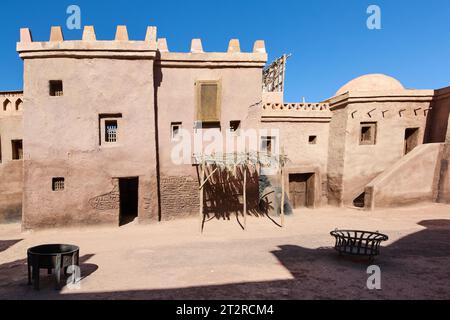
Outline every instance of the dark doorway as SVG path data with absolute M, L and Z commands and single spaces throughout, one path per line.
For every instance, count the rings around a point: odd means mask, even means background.
M 360 208 L 364 208 L 365 206 L 365 192 L 364 192 L 358 196 L 358 197 L 354 199 L 353 203 L 355 207 Z
M 418 144 L 419 132 L 419 128 L 407 128 L 405 131 L 405 142 L 404 153 L 405 155 L 411 152 Z
M 289 174 L 289 193 L 291 203 L 294 209 L 299 208 L 310 207 L 314 207 L 314 173 L 306 173 L 304 174 Z
M 138 216 L 138 196 L 139 182 L 139 178 L 119 178 L 120 202 L 120 226 L 124 225 L 134 221 Z

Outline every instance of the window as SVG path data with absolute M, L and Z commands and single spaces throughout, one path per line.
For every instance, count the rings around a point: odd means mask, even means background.
M 233 133 L 238 134 L 240 133 L 241 123 L 242 122 L 235 120 L 237 121 L 230 121 L 230 132 Z
M 99 114 L 99 145 L 105 144 L 113 146 L 120 141 L 120 132 L 119 128 L 121 119 L 123 114 Z
M 362 122 L 361 125 L 360 141 L 360 145 L 374 145 L 376 144 L 377 124 L 376 122 Z
M 15 105 L 16 111 L 20 111 L 22 106 L 23 101 L 21 99 L 17 99 Z
M 197 121 L 199 122 L 195 122 L 194 127 L 196 131 L 199 129 L 205 130 L 214 129 L 221 131 L 221 123 L 219 122 L 213 121 L 215 122 L 205 122 Z
M 180 122 L 175 122 L 171 123 L 171 138 L 172 140 L 176 140 L 181 135 L 182 123 Z
M 117 142 L 118 124 L 117 120 L 106 120 L 105 123 L 105 142 L 109 143 L 113 143 Z
M 198 81 L 197 84 L 197 121 L 208 122 L 220 122 L 221 114 L 221 89 L 219 81 Z
M 408 128 L 405 130 L 404 147 L 404 155 L 405 155 L 411 152 L 414 148 L 418 146 L 419 142 L 419 128 Z
M 6 99 L 3 103 L 3 111 L 8 111 L 6 110 L 10 109 L 11 103 L 12 102 L 8 99 Z
M 262 137 L 261 140 L 261 152 L 266 153 L 271 156 L 275 149 L 275 137 Z
M 309 144 L 313 145 L 317 144 L 317 136 L 309 136 Z
M 61 177 L 57 177 L 52 179 L 52 190 L 57 192 L 59 191 L 63 191 L 65 187 L 65 179 Z
M 49 92 L 50 96 L 63 96 L 63 82 L 60 80 L 52 80 L 50 81 L 49 82 Z
M 13 140 L 11 141 L 12 145 L 12 160 L 18 160 L 23 159 L 23 145 L 22 140 Z

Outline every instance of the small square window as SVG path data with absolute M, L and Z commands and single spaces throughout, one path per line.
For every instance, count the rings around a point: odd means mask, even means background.
M 221 123 L 216 121 L 207 122 L 197 121 L 196 121 L 194 125 L 195 132 L 200 129 L 203 130 L 217 130 L 221 131 Z
M 106 120 L 105 123 L 105 142 L 109 143 L 113 143 L 117 142 L 118 125 L 118 121 L 116 120 Z
M 376 144 L 377 124 L 376 122 L 362 122 L 361 125 L 360 141 L 360 145 L 374 145 Z
M 317 144 L 317 136 L 309 136 L 309 144 L 313 145 Z
M 230 132 L 232 133 L 239 134 L 241 126 L 241 121 L 236 120 L 234 121 L 230 121 Z
M 52 179 L 52 190 L 56 192 L 59 191 L 63 191 L 65 187 L 65 179 L 61 177 L 57 177 Z
M 50 81 L 49 82 L 49 92 L 50 96 L 63 96 L 63 82 L 60 80 L 52 80 Z
M 122 118 L 122 114 L 120 113 L 115 114 L 111 113 L 112 114 L 99 114 L 99 146 L 104 145 L 115 146 L 120 140 L 119 133 L 120 135 L 119 129 L 120 119 Z
M 176 140 L 181 135 L 182 123 L 180 122 L 175 122 L 171 123 L 171 138 L 172 140 Z
M 19 160 L 23 159 L 23 144 L 22 140 L 13 140 L 11 141 L 12 147 L 12 160 Z
M 267 153 L 268 155 L 272 155 L 273 152 L 275 147 L 275 137 L 262 137 L 261 140 L 261 151 Z

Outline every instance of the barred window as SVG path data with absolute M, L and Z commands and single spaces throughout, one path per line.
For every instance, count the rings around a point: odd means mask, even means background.
M 57 177 L 52 179 L 52 190 L 55 191 L 63 191 L 65 187 L 65 179 L 61 177 Z
M 113 143 L 118 141 L 117 140 L 118 124 L 117 120 L 109 120 L 105 121 L 105 142 Z
M 63 82 L 60 80 L 53 80 L 49 81 L 50 96 L 63 96 Z

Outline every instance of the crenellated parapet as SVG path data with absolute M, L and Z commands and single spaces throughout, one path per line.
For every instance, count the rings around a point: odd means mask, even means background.
M 124 58 L 148 58 L 157 59 L 161 65 L 175 66 L 195 63 L 197 67 L 202 63 L 206 65 L 211 64 L 220 66 L 263 67 L 267 61 L 267 56 L 264 41 L 260 40 L 256 41 L 252 52 L 242 52 L 239 39 L 230 39 L 227 52 L 205 52 L 201 39 L 192 39 L 190 52 L 170 52 L 167 39 L 157 37 L 157 28 L 150 25 L 147 29 L 145 40 L 130 40 L 126 26 L 117 26 L 114 40 L 98 40 L 93 26 L 85 26 L 81 40 L 65 40 L 61 27 L 57 26 L 51 27 L 49 40 L 45 42 L 34 41 L 30 29 L 24 28 L 20 30 L 20 40 L 17 44 L 17 51 L 22 59 L 33 58 L 72 57 L 78 58 L 83 57 L 96 58 L 94 57 L 109 58 L 119 57 Z
M 240 41 L 237 39 L 233 39 L 229 41 L 227 52 L 205 52 L 201 39 L 192 39 L 191 44 L 190 51 L 186 53 L 184 52 L 170 52 L 167 40 L 164 38 L 159 38 L 157 41 L 157 48 L 160 56 L 157 62 L 162 66 L 173 67 L 186 67 L 190 66 L 203 67 L 257 67 L 261 68 L 264 67 L 267 61 L 267 55 L 264 41 L 260 40 L 256 41 L 252 52 L 242 52 L 241 50 Z
M 141 41 L 137 41 L 129 40 L 127 26 L 117 26 L 115 40 L 98 40 L 93 26 L 85 26 L 81 40 L 65 40 L 61 27 L 55 26 L 51 28 L 49 41 L 43 42 L 34 41 L 31 32 L 27 27 L 20 30 L 20 41 L 17 45 L 17 51 L 22 59 L 31 58 L 71 57 L 94 57 L 155 58 L 157 47 L 156 40 L 156 27 L 148 27 L 145 40 Z
M 332 115 L 328 103 L 265 103 L 262 107 L 262 121 L 300 121 L 323 122 L 330 122 Z
M 24 102 L 23 95 L 23 91 L 8 91 L 6 92 L 0 92 L 0 118 L 9 116 L 13 116 L 22 115 L 23 100 Z
M 271 110 L 278 111 L 276 110 L 297 111 L 325 111 L 329 110 L 329 104 L 327 103 L 283 103 L 285 104 L 279 103 L 267 103 L 263 105 L 263 109 L 266 110 Z

